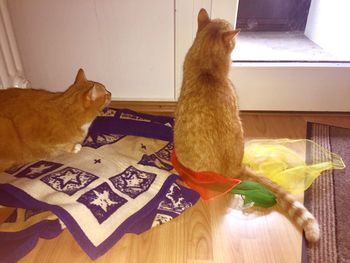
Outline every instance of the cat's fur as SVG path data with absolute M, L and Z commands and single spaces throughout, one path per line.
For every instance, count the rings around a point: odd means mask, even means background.
M 31 161 L 48 158 L 63 152 L 77 152 L 81 149 L 81 144 L 87 133 L 89 126 L 94 119 L 109 103 L 111 99 L 111 93 L 107 91 L 103 85 L 96 82 L 87 80 L 85 76 L 84 72 L 81 68 L 77 74 L 74 84 L 69 87 L 65 92 L 58 92 L 56 93 L 43 90 L 10 88 L 5 90 L 0 90 L 0 172 L 13 165 L 19 165 Z
M 233 84 L 229 80 L 228 75 L 231 62 L 231 53 L 235 45 L 235 37 L 239 30 L 234 30 L 228 22 L 220 19 L 211 20 L 203 8 L 198 15 L 198 31 L 192 46 L 186 56 L 183 69 L 183 79 L 181 92 L 175 112 L 174 144 L 178 160 L 181 164 L 194 171 L 211 171 L 235 178 L 239 177 L 252 179 L 263 184 L 276 194 L 278 202 L 288 213 L 293 221 L 302 226 L 309 241 L 317 241 L 319 237 L 319 227 L 317 221 L 307 209 L 290 194 L 282 188 L 265 177 L 260 176 L 242 164 L 244 149 L 244 140 L 242 127 Z

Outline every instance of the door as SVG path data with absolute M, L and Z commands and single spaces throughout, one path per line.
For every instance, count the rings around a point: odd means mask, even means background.
M 34 87 L 48 89 L 54 91 L 61 91 L 67 88 L 73 81 L 78 68 L 83 67 L 88 78 L 103 83 L 112 93 L 113 100 L 174 100 L 174 1 L 155 0 L 151 1 L 141 0 L 130 0 L 126 1 L 104 0 L 100 1 L 94 0 L 38 0 L 32 1 L 12 0 L 7 2 L 23 64 L 25 75 Z

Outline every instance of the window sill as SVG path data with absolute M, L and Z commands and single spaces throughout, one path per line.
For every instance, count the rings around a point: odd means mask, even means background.
M 306 37 L 303 32 L 242 32 L 238 35 L 237 40 L 236 47 L 232 55 L 232 60 L 238 63 L 257 63 L 282 64 L 286 63 L 313 64 L 320 64 L 320 66 L 327 64 L 337 65 L 350 63 L 350 52 L 344 52 L 341 54 L 325 50 Z

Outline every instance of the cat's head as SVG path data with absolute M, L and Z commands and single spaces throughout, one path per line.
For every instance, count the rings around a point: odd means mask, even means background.
M 237 35 L 240 31 L 240 29 L 234 29 L 232 25 L 228 21 L 221 19 L 215 19 L 211 20 L 206 10 L 205 9 L 201 9 L 198 14 L 198 28 L 195 42 L 196 41 L 199 42 L 203 49 L 208 50 L 214 55 L 223 55 L 227 56 L 231 53 L 235 46 L 235 39 Z
M 111 101 L 111 93 L 105 88 L 103 84 L 96 82 L 88 80 L 87 79 L 83 70 L 84 69 L 79 69 L 74 82 L 65 93 L 67 95 L 66 98 L 68 100 L 72 100 L 83 106 L 87 110 L 91 110 L 99 112 L 103 110 L 104 108 L 108 106 Z

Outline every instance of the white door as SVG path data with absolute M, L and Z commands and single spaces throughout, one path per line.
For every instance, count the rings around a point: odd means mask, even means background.
M 12 0 L 7 2 L 26 77 L 30 81 L 33 87 L 49 89 L 55 91 L 63 90 L 73 82 L 78 68 L 83 67 L 88 78 L 103 83 L 112 93 L 113 99 L 122 100 L 174 100 L 174 1 L 155 0 L 151 1 L 143 0 L 130 0 L 126 1 L 108 0 L 33 0 L 29 1 L 17 0 Z

